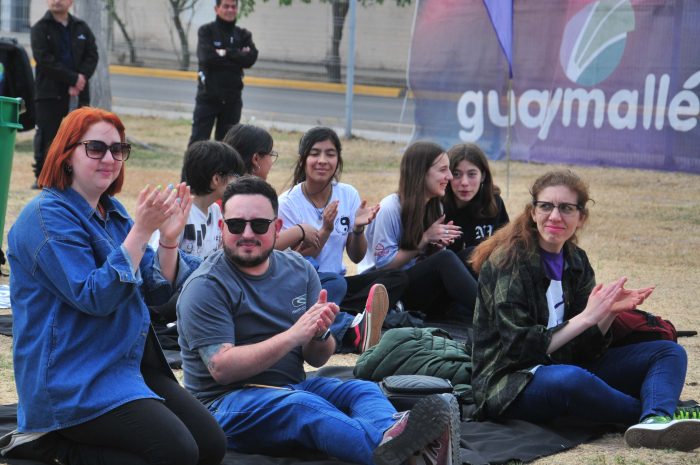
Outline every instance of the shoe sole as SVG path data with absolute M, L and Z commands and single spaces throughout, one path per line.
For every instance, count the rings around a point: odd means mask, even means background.
M 450 453 L 451 461 L 447 465 L 461 465 L 462 463 L 460 450 L 461 430 L 461 420 L 459 406 L 457 399 L 453 394 L 441 394 L 442 397 L 448 401 L 450 409 L 450 434 L 451 438 L 450 445 Z
M 672 449 L 685 452 L 688 452 L 700 447 L 700 420 L 677 420 L 667 424 L 658 425 L 654 428 L 655 425 L 637 425 L 629 428 L 625 433 L 624 437 L 627 444 L 631 447 L 637 448 L 641 447 L 657 449 Z
M 395 438 L 377 447 L 373 454 L 375 465 L 400 465 L 418 451 L 424 448 L 431 442 L 439 438 L 447 426 L 453 427 L 455 414 L 452 405 L 439 395 L 432 395 L 421 400 L 411 409 L 406 427 L 402 433 Z
M 365 338 L 365 342 L 361 349 L 361 353 L 374 346 L 378 343 L 381 337 L 381 330 L 389 308 L 389 302 L 388 293 L 385 287 L 381 284 L 376 284 L 371 287 L 367 301 L 365 310 L 369 316 L 369 322 L 368 327 L 370 336 Z

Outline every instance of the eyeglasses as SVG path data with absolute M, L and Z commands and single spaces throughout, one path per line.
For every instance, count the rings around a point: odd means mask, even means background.
M 548 215 L 552 213 L 555 208 L 558 209 L 560 214 L 564 216 L 570 216 L 581 210 L 582 208 L 579 204 L 566 203 L 562 203 L 555 205 L 554 203 L 542 201 L 534 201 L 533 204 L 535 208 L 536 212 L 544 215 Z
M 228 229 L 231 234 L 242 234 L 244 231 L 247 223 L 250 223 L 252 231 L 256 234 L 264 234 L 268 232 L 271 223 L 275 221 L 276 217 L 272 219 L 258 218 L 247 220 L 240 218 L 231 218 L 224 221 Z
M 127 143 L 122 143 L 120 142 L 109 145 L 102 141 L 96 140 L 87 140 L 78 142 L 70 147 L 70 150 L 76 146 L 81 144 L 85 146 L 86 155 L 92 159 L 102 159 L 108 150 L 110 151 L 115 161 L 126 161 L 129 157 L 131 149 L 131 145 Z
M 271 157 L 273 165 L 275 163 L 278 158 L 278 152 L 274 151 L 270 151 L 268 155 Z

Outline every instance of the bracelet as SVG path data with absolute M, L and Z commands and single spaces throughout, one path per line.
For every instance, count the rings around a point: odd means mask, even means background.
M 352 231 L 353 234 L 357 236 L 359 236 L 363 234 L 364 232 L 364 226 L 358 233 L 354 228 Z
M 296 224 L 300 229 L 302 233 L 302 238 L 301 236 L 300 242 L 303 242 L 305 239 L 305 233 L 304 228 L 300 225 L 302 224 Z
M 163 244 L 159 239 L 159 247 L 161 247 L 165 249 L 176 249 L 178 248 L 178 244 L 172 245 L 174 246 L 170 246 Z

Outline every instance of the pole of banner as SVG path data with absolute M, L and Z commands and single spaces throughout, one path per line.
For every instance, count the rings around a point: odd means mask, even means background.
M 507 171 L 506 198 L 509 198 L 510 178 L 510 171 L 511 149 L 511 105 L 512 83 L 512 79 L 509 74 L 508 79 L 507 102 L 507 121 L 506 142 L 505 146 L 506 154 Z
M 348 49 L 346 80 L 346 97 L 345 101 L 346 115 L 345 138 L 352 138 L 353 99 L 354 83 L 355 57 L 356 16 L 356 5 L 358 0 L 349 0 Z

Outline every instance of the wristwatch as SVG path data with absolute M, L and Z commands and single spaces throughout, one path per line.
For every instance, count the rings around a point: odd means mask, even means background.
M 331 332 L 329 328 L 323 335 L 319 336 L 313 338 L 313 340 L 318 341 L 324 341 L 328 339 L 331 334 Z

